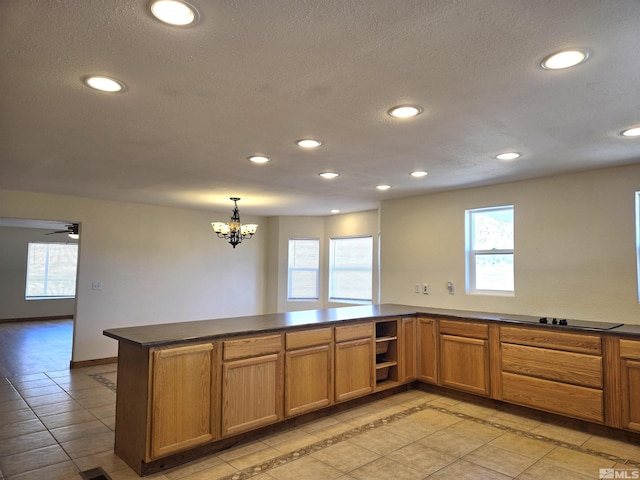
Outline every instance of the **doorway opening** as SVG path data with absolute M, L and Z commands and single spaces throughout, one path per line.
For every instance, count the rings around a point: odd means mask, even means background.
M 48 221 L 29 219 L 0 218 L 0 345 L 0 377 L 6 377 L 69 369 L 73 351 L 73 334 L 77 303 L 76 298 L 79 223 L 71 221 Z

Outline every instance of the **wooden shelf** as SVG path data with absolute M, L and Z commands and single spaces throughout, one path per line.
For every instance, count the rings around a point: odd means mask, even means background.
M 376 370 L 386 368 L 397 365 L 397 361 L 385 361 L 381 363 L 376 363 Z
M 376 338 L 376 342 L 383 342 L 388 341 L 397 340 L 397 336 L 386 336 L 382 337 L 378 337 Z

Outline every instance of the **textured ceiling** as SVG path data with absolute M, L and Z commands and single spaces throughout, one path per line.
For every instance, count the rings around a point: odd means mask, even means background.
M 636 0 L 360 0 L 190 1 L 201 12 L 198 24 L 188 27 L 169 27 L 150 16 L 147 1 L 117 0 L 5 0 L 0 3 L 0 123 L 0 188 L 67 194 L 104 199 L 217 210 L 231 209 L 230 196 L 241 197 L 240 212 L 258 215 L 326 215 L 334 207 L 345 212 L 376 208 L 382 199 L 640 162 L 640 139 L 621 138 L 619 131 L 640 123 L 640 2 Z M 566 71 L 547 71 L 538 66 L 546 55 L 571 46 L 589 49 L 589 61 Z M 100 73 L 123 81 L 127 90 L 118 94 L 99 93 L 82 85 L 83 76 Z M 385 113 L 391 106 L 407 103 L 422 105 L 424 113 L 413 120 L 394 120 Z M 320 138 L 324 145 L 315 151 L 302 151 L 293 141 L 306 137 Z M 494 158 L 500 151 L 520 151 L 522 158 L 507 163 Z M 258 152 L 274 159 L 266 165 L 253 165 L 245 159 Z M 330 182 L 317 176 L 327 169 L 342 174 Z M 420 180 L 407 175 L 417 168 L 430 172 Z M 393 188 L 383 193 L 373 187 L 386 182 Z

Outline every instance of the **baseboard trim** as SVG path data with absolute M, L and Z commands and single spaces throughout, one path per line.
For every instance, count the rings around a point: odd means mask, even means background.
M 70 361 L 70 369 L 80 368 L 117 363 L 118 356 L 114 356 L 116 357 L 111 357 L 96 359 L 81 361 Z
M 26 322 L 33 321 L 43 321 L 58 320 L 73 319 L 73 315 L 60 315 L 56 316 L 48 316 L 34 317 L 14 318 L 0 319 L 0 323 Z

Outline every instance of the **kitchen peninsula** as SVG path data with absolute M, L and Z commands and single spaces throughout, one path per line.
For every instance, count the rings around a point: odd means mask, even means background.
M 633 432 L 640 432 L 640 326 L 436 309 L 389 304 L 351 307 L 111 329 L 103 333 L 119 341 L 115 452 L 140 475 L 149 474 L 246 440 L 262 429 L 347 404 L 351 401 L 415 384 L 438 386 Z

